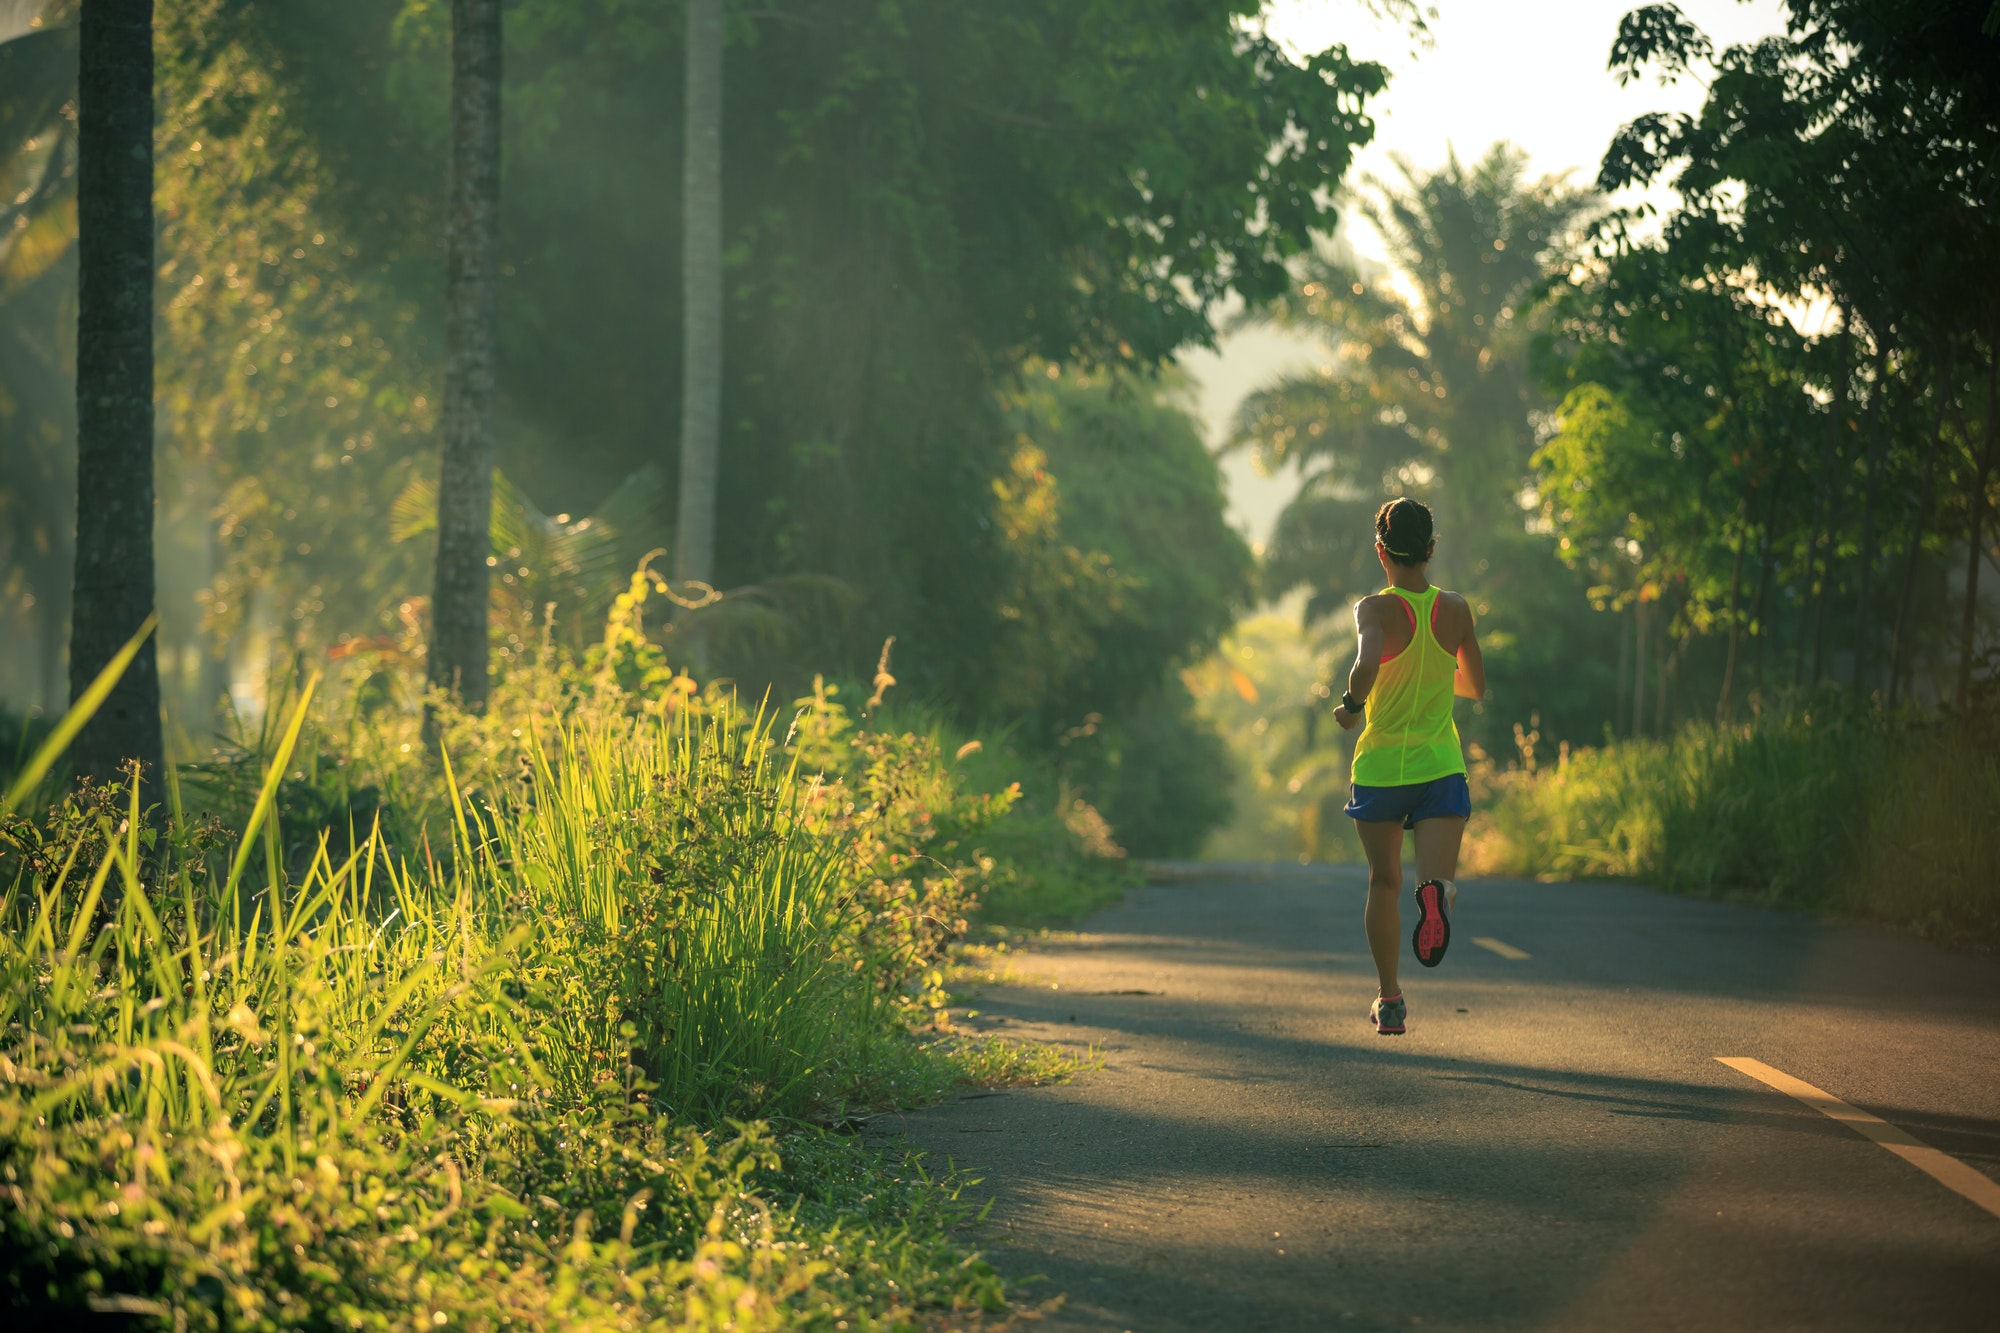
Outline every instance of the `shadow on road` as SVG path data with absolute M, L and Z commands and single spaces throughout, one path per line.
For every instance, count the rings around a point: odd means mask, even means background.
M 1920 946 L 1732 906 L 1667 899 L 1616 886 L 1469 885 L 1480 929 L 1530 951 L 1525 963 L 1457 949 L 1443 970 L 1406 977 L 1415 1005 L 1410 1038 L 1384 1042 L 1360 1022 L 1373 975 L 1357 945 L 1358 884 L 1334 875 L 1187 882 L 1136 892 L 1084 936 L 1043 945 L 1017 965 L 1041 980 L 993 991 L 978 1002 L 990 1030 L 1099 1047 L 1108 1067 L 1069 1086 L 961 1102 L 892 1121 L 896 1143 L 970 1170 L 996 1202 L 979 1236 L 1005 1273 L 1067 1294 L 1049 1329 L 1583 1328 L 1984 1327 L 2000 1291 L 2000 1224 L 1835 1123 L 1714 1063 L 1714 1054 L 1755 1053 L 1834 1083 L 1799 1053 L 1864 1021 L 1902 1036 L 1977 1028 L 2000 1055 L 2000 969 L 1959 975 Z M 1975 1163 L 2000 1153 L 2000 1105 L 1954 1106 L 1854 1089 L 1852 1101 Z M 1884 984 L 1923 975 L 1901 951 L 1923 952 L 1930 992 L 1909 996 Z

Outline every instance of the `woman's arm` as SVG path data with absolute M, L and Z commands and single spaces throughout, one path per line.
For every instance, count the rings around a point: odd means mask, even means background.
M 1482 652 L 1476 638 L 1476 629 L 1470 603 L 1461 598 L 1459 603 L 1464 606 L 1465 632 L 1457 653 L 1458 666 L 1454 679 L 1454 692 L 1457 697 L 1472 700 L 1483 699 L 1486 685 Z
M 1357 655 L 1348 679 L 1347 692 L 1358 702 L 1364 702 L 1378 675 L 1384 639 L 1384 631 L 1377 608 L 1371 605 L 1373 598 L 1365 598 L 1356 604 L 1355 613 L 1358 640 Z M 1335 707 L 1333 714 L 1335 722 L 1344 730 L 1352 730 L 1364 721 L 1361 712 L 1350 712 L 1344 705 Z

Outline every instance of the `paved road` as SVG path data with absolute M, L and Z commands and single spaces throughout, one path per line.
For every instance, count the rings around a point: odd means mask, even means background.
M 978 1238 L 1001 1271 L 1066 1300 L 1042 1327 L 1055 1330 L 1568 1329 L 1994 1329 L 2000 1326 L 2000 1220 L 1877 1144 L 1715 1059 L 1752 1056 L 2000 1179 L 2000 967 L 1867 929 L 1611 886 L 1481 881 L 1463 886 L 1450 956 L 1436 973 L 1408 966 L 1409 1035 L 1379 1038 L 1363 1018 L 1374 990 L 1359 921 L 1363 882 L 1359 872 L 1223 870 L 1135 891 L 1072 939 L 1041 946 L 1016 966 L 1034 981 L 989 991 L 978 1007 L 997 1030 L 1100 1047 L 1107 1067 L 1064 1086 L 973 1098 L 876 1124 L 878 1134 L 979 1175 L 996 1202 Z M 1471 941 L 1491 936 L 1527 958 L 1506 958 Z

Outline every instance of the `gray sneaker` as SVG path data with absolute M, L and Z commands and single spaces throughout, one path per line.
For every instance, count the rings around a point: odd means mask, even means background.
M 1405 999 L 1400 995 L 1392 997 L 1378 997 L 1372 1004 L 1369 1016 L 1379 1035 L 1401 1035 L 1405 1033 L 1407 1007 Z

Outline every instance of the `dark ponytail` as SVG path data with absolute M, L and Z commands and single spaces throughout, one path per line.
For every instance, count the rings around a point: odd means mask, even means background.
M 1406 496 L 1384 504 L 1377 512 L 1375 523 L 1377 539 L 1396 563 L 1407 567 L 1425 563 L 1430 559 L 1434 541 L 1433 518 L 1428 507 Z

